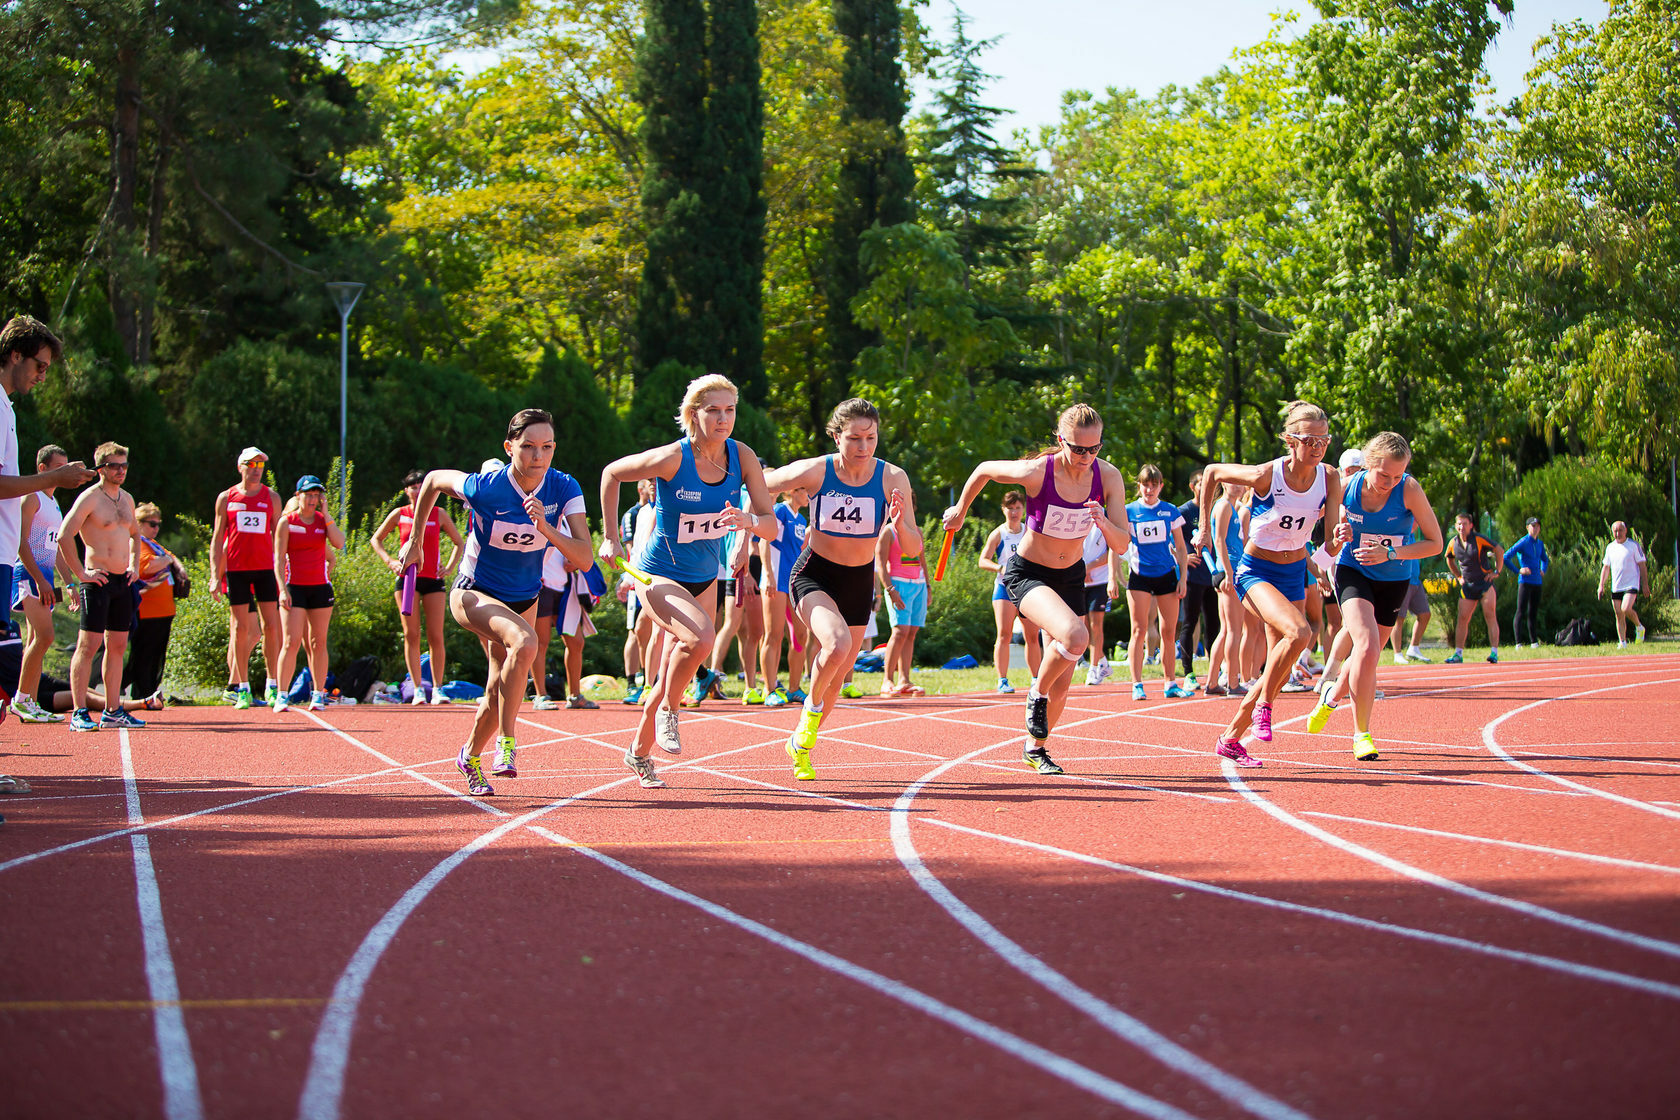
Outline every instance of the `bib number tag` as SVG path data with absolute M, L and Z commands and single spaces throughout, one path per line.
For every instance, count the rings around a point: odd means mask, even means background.
M 532 523 L 514 523 L 497 520 L 492 523 L 489 539 L 490 546 L 506 551 L 519 552 L 534 552 L 546 549 L 550 544 Z
M 1167 542 L 1168 524 L 1165 520 L 1137 521 L 1134 534 L 1135 539 L 1141 544 L 1161 544 Z
M 689 543 L 698 541 L 719 539 L 727 535 L 730 530 L 723 524 L 724 516 L 721 512 L 715 514 L 679 515 L 677 529 L 677 543 Z
M 1374 546 L 1386 549 L 1392 549 L 1397 547 L 1402 543 L 1398 537 L 1389 535 L 1362 533 L 1359 538 L 1358 547 Z
M 822 530 L 836 536 L 872 537 L 878 534 L 877 503 L 874 497 L 832 494 L 823 496 Z
M 1058 506 L 1050 506 L 1046 511 L 1041 532 L 1045 535 L 1061 539 L 1082 539 L 1088 534 L 1093 522 L 1092 511 L 1084 507 L 1077 508 Z
M 236 531 L 243 533 L 256 533 L 261 534 L 267 532 L 267 514 L 265 510 L 241 510 L 236 513 L 235 518 Z

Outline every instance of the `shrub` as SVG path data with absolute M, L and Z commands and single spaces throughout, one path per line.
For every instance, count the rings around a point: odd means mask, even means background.
M 1560 458 L 1529 474 L 1498 504 L 1495 521 L 1506 547 L 1520 536 L 1528 516 L 1539 516 L 1543 538 L 1553 556 L 1584 546 L 1601 558 L 1603 548 L 1610 538 L 1610 525 L 1617 520 L 1626 521 L 1653 563 L 1670 558 L 1676 531 L 1674 512 L 1662 491 L 1645 477 L 1593 459 Z M 1453 511 L 1440 511 L 1444 530 L 1450 534 Z
M 1552 561 L 1543 581 L 1538 626 L 1541 643 L 1548 643 L 1570 619 L 1586 617 L 1600 640 L 1615 640 L 1614 613 L 1608 599 L 1600 600 L 1595 594 L 1602 560 L 1602 545 L 1589 544 L 1561 550 L 1549 549 Z M 1651 564 L 1648 569 L 1650 594 L 1639 601 L 1638 610 L 1653 635 L 1670 624 L 1673 580 L 1673 566 Z M 1430 629 L 1452 645 L 1460 596 L 1456 584 L 1430 594 L 1433 613 Z M 1508 572 L 1496 582 L 1498 616 L 1502 645 L 1515 642 L 1514 624 L 1518 582 L 1514 572 Z M 1488 645 L 1486 629 L 1479 606 L 1471 617 L 1465 644 L 1473 646 Z

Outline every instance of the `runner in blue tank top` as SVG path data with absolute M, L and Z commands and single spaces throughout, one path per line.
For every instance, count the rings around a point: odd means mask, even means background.
M 456 760 L 474 796 L 492 795 L 479 756 L 494 736 L 497 748 L 492 774 L 517 777 L 515 735 L 518 708 L 536 650 L 534 615 L 544 552 L 553 544 L 575 567 L 586 568 L 593 562 L 581 490 L 572 477 L 551 467 L 556 445 L 552 415 L 540 409 L 525 409 L 510 419 L 505 446 L 510 465 L 472 475 L 458 470 L 433 470 L 426 475 L 414 504 L 414 524 L 424 526 L 440 494 L 447 493 L 465 500 L 471 512 L 471 529 L 460 571 L 448 601 L 455 621 L 485 641 L 488 660 L 487 688 L 476 712 L 470 739 Z M 421 565 L 426 533 L 414 531 L 398 556 L 400 568 Z
M 879 413 L 869 401 L 856 397 L 837 404 L 825 429 L 836 445 L 836 454 L 798 460 L 769 473 L 770 485 L 779 492 L 802 486 L 812 495 L 806 545 L 790 576 L 790 593 L 798 616 L 805 621 L 816 649 L 810 663 L 811 688 L 786 748 L 797 780 L 815 780 L 810 754 L 822 721 L 839 696 L 846 675 L 854 663 L 873 610 L 875 549 L 883 528 L 891 522 L 905 555 L 920 555 L 924 546 L 914 515 L 910 483 L 903 469 L 875 457 L 879 438 Z
M 1344 622 L 1329 656 L 1319 698 L 1306 723 L 1313 734 L 1324 728 L 1338 700 L 1352 691 L 1355 723 L 1354 756 L 1359 761 L 1378 759 L 1378 748 L 1369 730 L 1379 656 L 1400 616 L 1411 587 L 1408 563 L 1441 552 L 1443 545 L 1441 527 L 1421 486 L 1407 471 L 1412 451 L 1402 436 L 1384 431 L 1371 439 L 1363 450 L 1362 471 L 1349 482 L 1343 513 L 1347 529 L 1336 567 L 1336 588 Z M 1331 668 L 1339 663 L 1342 669 L 1332 678 Z M 1415 527 L 1418 539 L 1407 543 Z
M 1241 766 L 1261 766 L 1240 740 L 1252 724 L 1259 741 L 1271 741 L 1272 704 L 1313 635 L 1304 613 L 1307 547 L 1314 524 L 1322 517 L 1327 525 L 1340 525 L 1341 478 L 1322 464 L 1330 439 L 1328 419 L 1322 408 L 1304 401 L 1293 401 L 1284 409 L 1284 457 L 1258 465 L 1219 463 L 1204 469 L 1200 506 L 1210 509 L 1215 488 L 1224 481 L 1252 490 L 1248 542 L 1235 574 L 1245 607 L 1265 625 L 1269 648 L 1260 684 L 1248 692 L 1217 741 L 1215 752 Z M 1195 548 L 1206 549 L 1212 528 L 1205 520 L 1198 530 Z
M 946 511 L 942 522 L 947 532 L 960 531 L 968 508 L 989 481 L 1019 486 L 1026 494 L 1026 532 L 1002 577 L 1023 618 L 1036 622 L 1050 640 L 1038 676 L 1029 686 L 1023 761 L 1040 774 L 1064 773 L 1048 754 L 1046 743 L 1064 708 L 1074 669 L 1091 641 L 1086 619 L 1084 543 L 1093 524 L 1100 527 L 1109 545 L 1111 565 L 1116 553 L 1125 553 L 1132 540 L 1125 513 L 1125 483 L 1118 469 L 1100 457 L 1104 423 L 1091 406 L 1077 403 L 1059 415 L 1055 450 L 1026 459 L 982 462 L 972 472 L 955 504 Z
M 1166 637 L 1177 632 L 1180 602 L 1185 592 L 1188 570 L 1183 518 L 1174 504 L 1159 500 L 1165 478 L 1156 464 L 1143 464 L 1136 477 L 1141 497 L 1125 506 L 1136 558 L 1127 582 L 1131 633 L 1127 650 L 1133 701 L 1146 699 L 1141 677 L 1152 614 L 1158 617 L 1164 646 Z M 1194 693 L 1179 686 L 1172 672 L 1172 657 L 1165 655 L 1163 668 L 1166 678 L 1163 695 L 1167 698 L 1188 698 Z
M 624 759 L 644 788 L 663 788 L 650 756 L 654 744 L 672 755 L 681 752 L 675 703 L 716 642 L 714 582 L 722 565 L 744 579 L 748 535 L 741 534 L 735 556 L 723 557 L 724 538 L 733 529 L 743 529 L 769 540 L 776 536 L 778 525 L 756 452 L 732 438 L 738 399 L 737 387 L 727 378 L 713 373 L 689 383 L 676 419 L 684 439 L 614 461 L 602 471 L 600 498 L 605 537 L 599 555 L 609 563 L 624 558 L 625 546 L 617 530 L 620 483 L 655 480 L 655 527 L 640 559 L 640 567 L 654 582 L 637 592 L 659 631 L 649 648 L 646 672 L 658 674 L 648 691 L 633 742 Z M 751 497 L 751 512 L 736 506 L 743 483 Z
M 1245 629 L 1245 612 L 1234 581 L 1235 565 L 1244 549 L 1243 522 L 1246 511 L 1238 506 L 1239 490 L 1230 483 L 1223 483 L 1221 496 L 1206 519 L 1212 523 L 1212 545 L 1205 549 L 1203 556 L 1215 583 L 1220 619 L 1220 629 L 1209 651 L 1209 678 L 1203 689 L 1206 696 L 1226 696 L 1233 691 L 1230 686 L 1240 686 Z M 1224 665 L 1226 684 L 1220 681 L 1221 665 Z

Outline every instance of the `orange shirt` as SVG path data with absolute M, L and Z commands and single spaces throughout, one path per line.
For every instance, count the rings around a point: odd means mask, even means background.
M 140 619 L 173 617 L 177 611 L 172 583 L 167 579 L 153 587 L 147 588 L 141 592 L 138 613 Z M 142 582 L 155 578 L 170 569 L 175 559 L 167 550 L 151 541 L 143 540 L 138 574 Z

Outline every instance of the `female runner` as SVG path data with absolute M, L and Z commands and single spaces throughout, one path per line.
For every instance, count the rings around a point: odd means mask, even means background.
M 699 377 L 688 385 L 676 420 L 685 436 L 676 442 L 618 459 L 604 469 L 600 484 L 602 523 L 606 528 L 599 556 L 609 564 L 625 556 L 618 515 L 619 484 L 650 478 L 655 481 L 655 523 L 638 568 L 654 580 L 638 591 L 642 606 L 668 638 L 645 670 L 657 676 L 645 695 L 636 734 L 624 760 L 645 788 L 663 788 L 650 756 L 655 743 L 669 754 L 681 753 L 675 702 L 715 645 L 716 595 L 713 588 L 722 559 L 724 539 L 732 529 L 745 529 L 769 540 L 778 528 L 756 452 L 730 437 L 735 423 L 738 393 L 731 380 L 716 374 Z M 751 500 L 751 513 L 733 505 L 744 482 Z
M 1341 606 L 1342 624 L 1327 662 L 1342 665 L 1338 676 L 1320 685 L 1320 698 L 1307 719 L 1308 732 L 1321 732 L 1340 697 L 1352 692 L 1355 719 L 1354 758 L 1361 761 L 1378 759 L 1378 748 L 1369 730 L 1378 659 L 1408 597 L 1411 585 L 1406 561 L 1440 554 L 1444 546 L 1439 522 L 1420 484 L 1407 471 L 1412 451 L 1403 437 L 1393 432 L 1381 432 L 1365 445 L 1362 470 L 1348 481 L 1343 513 L 1348 530 L 1335 567 L 1335 593 Z M 1406 543 L 1415 525 L 1421 539 Z
M 421 630 L 423 621 L 432 681 L 431 704 L 438 705 L 449 703 L 439 687 L 447 679 L 445 661 L 444 618 L 447 596 L 446 587 L 462 554 L 463 540 L 461 532 L 446 509 L 434 506 L 424 525 L 424 555 L 417 572 L 415 600 L 420 609 L 413 614 L 401 615 L 403 568 L 381 543 L 395 530 L 399 535 L 399 549 L 408 542 L 414 530 L 414 507 L 425 472 L 414 469 L 402 480 L 409 504 L 390 511 L 370 540 L 373 550 L 398 578 L 394 595 L 402 628 L 405 662 L 415 689 L 412 704 L 425 703 L 421 657 Z M 440 558 L 440 541 L 446 535 L 452 544 L 448 560 Z
M 277 678 L 281 685 L 271 708 L 276 713 L 288 710 L 287 690 L 299 650 L 307 635 L 307 657 L 311 679 L 310 710 L 322 710 L 326 707 L 327 641 L 334 600 L 330 579 L 333 553 L 328 549 L 343 549 L 346 537 L 325 509 L 325 486 L 317 476 L 302 476 L 276 525 L 274 550 L 282 627 L 282 647 Z
M 808 501 L 808 492 L 799 486 L 789 490 L 773 510 L 778 522 L 778 535 L 773 540 L 756 542 L 762 557 L 761 601 L 764 613 L 764 633 L 761 660 L 767 691 L 765 702 L 766 707 L 782 707 L 791 700 L 802 702 L 807 694 L 800 687 L 804 673 L 805 651 L 808 635 L 803 621 L 792 615 L 789 602 L 791 570 L 803 551 L 808 528 L 807 519 L 802 512 Z M 780 685 L 778 676 L 784 633 L 792 633 L 788 654 L 789 689 Z
M 425 525 L 439 495 L 447 492 L 465 501 L 472 516 L 461 569 L 448 598 L 452 616 L 484 643 L 488 661 L 486 692 L 476 711 L 471 736 L 455 760 L 473 796 L 488 796 L 494 792 L 484 773 L 480 756 L 493 737 L 497 743 L 492 775 L 517 777 L 515 729 L 523 688 L 537 649 L 533 620 L 545 550 L 551 545 L 580 569 L 593 563 L 582 491 L 573 477 L 551 467 L 556 445 L 552 415 L 542 409 L 525 409 L 511 417 L 504 446 L 510 463 L 472 474 L 456 470 L 433 470 L 425 476 L 414 504 L 413 523 Z M 399 554 L 399 570 L 422 561 L 426 533 L 412 533 Z
M 1006 521 L 993 530 L 983 546 L 978 561 L 978 567 L 998 574 L 991 599 L 997 636 L 994 645 L 994 663 L 998 676 L 998 694 L 1012 694 L 1015 690 L 1008 678 L 1015 621 L 1020 617 L 1025 645 L 1025 653 L 1031 679 L 1038 679 L 1043 654 L 1039 626 L 1019 615 L 1019 607 L 1004 585 L 1002 573 L 1009 560 L 1015 555 L 1025 535 L 1025 499 L 1021 492 L 1012 489 L 1003 495 L 1001 506 Z
M 1050 638 L 1048 652 L 1052 654 L 1028 689 L 1023 757 L 1028 767 L 1046 775 L 1064 772 L 1050 757 L 1045 744 L 1062 711 L 1074 668 L 1090 642 L 1085 620 L 1084 541 L 1093 523 L 1103 529 L 1111 552 L 1125 553 L 1132 541 L 1126 518 L 1125 483 L 1118 469 L 1100 457 L 1103 424 L 1100 415 L 1088 405 L 1075 404 L 1058 418 L 1058 449 L 1026 460 L 983 462 L 973 470 L 955 504 L 945 512 L 946 531 L 960 530 L 966 509 L 989 481 L 1018 485 L 1026 494 L 1026 533 L 1003 573 L 1003 581 L 1023 616 L 1037 624 Z
M 1151 622 L 1158 623 L 1164 647 L 1165 634 L 1176 633 L 1180 604 L 1186 592 L 1188 565 L 1183 532 L 1184 520 L 1176 505 L 1159 500 L 1165 477 L 1155 464 L 1145 464 L 1138 471 L 1139 498 L 1125 506 L 1137 558 L 1127 581 L 1131 626 L 1128 660 L 1134 702 L 1146 699 L 1141 674 Z M 1193 694 L 1179 686 L 1173 672 L 1175 659 L 1164 658 L 1165 698 L 1186 698 Z
M 803 486 L 813 497 L 805 550 L 793 568 L 789 585 L 797 615 L 805 621 L 816 649 L 810 672 L 812 686 L 785 750 L 793 761 L 796 780 L 815 780 L 810 755 L 823 717 L 840 694 L 845 677 L 855 660 L 872 612 L 876 543 L 885 524 L 892 523 L 902 555 L 915 556 L 923 552 L 923 541 L 914 517 L 910 483 L 903 469 L 876 458 L 880 415 L 869 401 L 855 397 L 836 406 L 825 429 L 836 443 L 837 453 L 797 461 L 770 472 L 770 486 L 781 491 Z
M 1222 485 L 1222 495 L 1212 511 L 1213 545 L 1205 555 L 1209 557 L 1209 570 L 1215 579 L 1220 619 L 1220 630 L 1210 651 L 1208 678 L 1204 691 L 1207 696 L 1223 696 L 1231 694 L 1242 678 L 1241 663 L 1245 625 L 1243 606 L 1236 589 L 1233 561 L 1242 555 L 1245 536 L 1243 524 L 1247 511 L 1236 506 L 1236 488 L 1228 483 Z M 1225 666 L 1225 678 L 1230 685 L 1221 683 L 1220 664 Z
M 1261 465 L 1213 464 L 1204 471 L 1200 504 L 1209 509 L 1217 485 L 1226 481 L 1251 490 L 1249 539 L 1236 570 L 1236 585 L 1247 609 L 1264 624 L 1269 647 L 1262 678 L 1245 696 L 1216 743 L 1216 753 L 1243 766 L 1262 765 L 1241 744 L 1241 735 L 1252 725 L 1260 741 L 1272 741 L 1272 704 L 1313 633 L 1305 617 L 1307 545 L 1315 523 L 1322 515 L 1332 526 L 1340 523 L 1341 479 L 1322 462 L 1330 437 L 1327 415 L 1317 405 L 1295 400 L 1285 408 L 1283 438 L 1287 454 Z M 1196 548 L 1206 549 L 1212 529 L 1205 521 L 1197 533 Z

